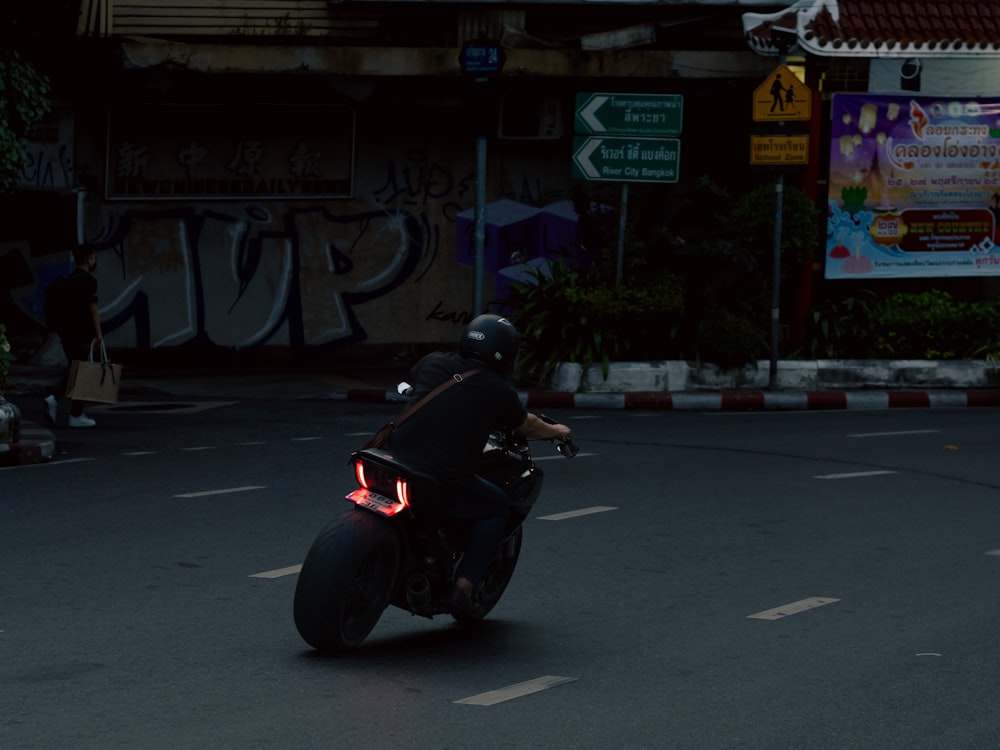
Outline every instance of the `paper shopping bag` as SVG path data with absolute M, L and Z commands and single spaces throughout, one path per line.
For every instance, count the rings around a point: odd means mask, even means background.
M 66 391 L 66 396 L 74 400 L 113 404 L 117 403 L 122 369 L 121 364 L 113 364 L 108 358 L 102 341 L 100 361 L 94 361 L 92 345 L 89 360 L 75 360 L 71 362 Z

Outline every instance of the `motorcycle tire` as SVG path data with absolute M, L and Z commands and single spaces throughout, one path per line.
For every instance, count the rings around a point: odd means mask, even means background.
M 319 534 L 309 550 L 298 577 L 294 598 L 294 621 L 299 634 L 312 648 L 325 652 L 344 651 L 358 646 L 370 633 L 388 604 L 400 567 L 400 541 L 396 530 L 382 517 L 360 509 L 352 508 L 328 524 Z
M 479 622 L 495 607 L 508 585 L 513 575 L 520 553 L 523 536 L 522 526 L 518 526 L 509 539 L 505 542 L 501 554 L 497 556 L 487 569 L 478 595 L 475 599 L 475 610 L 467 613 L 453 613 L 453 618 L 460 624 L 473 624 Z

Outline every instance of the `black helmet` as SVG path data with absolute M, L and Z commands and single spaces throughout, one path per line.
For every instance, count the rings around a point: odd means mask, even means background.
M 466 358 L 478 360 L 505 378 L 512 377 L 516 357 L 518 352 L 520 335 L 512 323 L 505 318 L 494 314 L 482 314 L 471 321 L 463 332 L 459 345 L 459 353 Z

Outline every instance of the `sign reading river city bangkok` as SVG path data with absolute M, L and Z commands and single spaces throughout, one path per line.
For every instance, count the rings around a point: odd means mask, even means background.
M 825 277 L 837 279 L 1000 275 L 1000 99 L 858 94 L 838 94 L 833 96 Z

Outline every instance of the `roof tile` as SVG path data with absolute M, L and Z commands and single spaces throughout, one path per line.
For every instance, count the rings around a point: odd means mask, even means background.
M 788 26 L 788 13 L 795 14 L 800 45 L 813 54 L 839 56 L 917 56 L 929 54 L 935 56 L 1000 56 L 1000 3 L 995 0 L 913 0 L 828 0 L 820 4 L 809 0 L 799 0 L 786 9 L 770 16 L 749 13 L 744 15 L 744 28 L 750 45 L 764 53 L 776 53 L 770 31 L 775 26 Z

